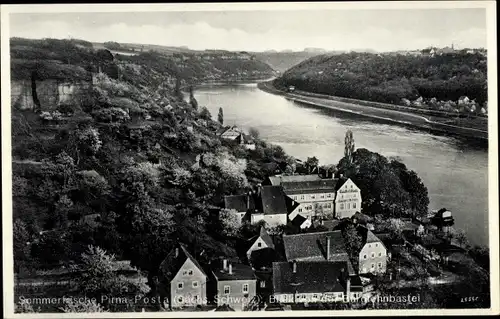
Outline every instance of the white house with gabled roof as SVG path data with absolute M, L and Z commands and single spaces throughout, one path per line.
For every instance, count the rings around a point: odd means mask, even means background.
M 361 191 L 353 181 L 349 178 L 343 183 L 339 182 L 340 187 L 337 189 L 335 201 L 335 216 L 340 219 L 343 218 L 349 218 L 357 212 L 361 212 L 361 204 L 362 202 Z

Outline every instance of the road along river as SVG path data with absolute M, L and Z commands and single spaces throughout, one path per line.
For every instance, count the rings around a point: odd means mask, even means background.
M 299 159 L 315 156 L 320 160 L 320 164 L 336 164 L 343 157 L 345 132 L 349 129 L 353 130 L 356 148 L 366 148 L 388 157 L 395 157 L 401 160 L 411 169 L 415 170 L 428 188 L 429 192 L 431 209 L 447 208 L 453 212 L 457 228 L 463 229 L 468 235 L 469 240 L 475 244 L 488 245 L 488 152 L 485 147 L 463 142 L 451 137 L 432 135 L 424 132 L 382 122 L 378 123 L 360 116 L 330 109 L 314 107 L 288 100 L 282 96 L 270 94 L 258 89 L 256 83 L 245 84 L 206 86 L 197 88 L 195 95 L 199 105 L 207 107 L 214 118 L 217 118 L 219 107 L 223 107 L 225 124 L 238 126 L 247 130 L 252 127 L 256 128 L 265 140 L 282 146 L 287 153 Z

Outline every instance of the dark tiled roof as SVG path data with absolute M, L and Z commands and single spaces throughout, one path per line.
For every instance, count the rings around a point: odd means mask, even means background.
M 364 244 L 365 243 L 371 243 L 378 242 L 382 243 L 382 241 L 371 231 L 365 227 L 363 226 L 358 226 L 357 229 L 358 232 L 361 236 Z
M 261 226 L 260 231 L 259 237 L 264 241 L 269 248 L 273 248 L 274 250 L 274 244 L 271 237 L 270 237 L 265 228 L 266 227 Z
M 282 214 L 287 214 L 287 207 L 285 197 L 286 196 L 283 192 L 282 188 L 279 186 L 263 186 L 261 191 L 262 209 L 263 214 L 267 215 Z
M 247 194 L 243 194 L 241 195 L 235 195 L 225 196 L 224 199 L 225 208 L 229 209 L 233 209 L 239 212 L 245 212 L 250 209 L 251 210 L 255 209 L 255 202 L 253 196 Z M 247 204 L 249 205 L 247 208 Z
M 332 259 L 336 255 L 347 254 L 344 245 L 343 238 L 340 231 L 328 231 L 324 232 L 308 233 L 292 235 L 283 235 L 283 239 L 287 261 L 298 260 L 311 260 L 309 261 L 318 260 L 326 260 L 326 238 L 330 237 L 330 255 Z
M 212 268 L 212 272 L 218 281 L 242 280 L 249 280 L 256 279 L 252 267 L 239 263 L 232 263 L 232 274 L 229 274 L 228 270 L 224 270 L 222 261 L 218 261 Z
M 289 194 L 310 193 L 316 193 L 335 192 L 337 183 L 337 179 L 321 179 L 317 180 L 298 182 L 282 182 L 283 190 L 284 188 L 285 193 Z
M 173 249 L 162 262 L 160 265 L 160 272 L 163 276 L 169 280 L 173 279 L 187 259 L 190 259 L 199 270 L 205 275 L 206 275 L 203 269 L 199 263 L 193 257 L 187 250 L 183 244 L 179 244 L 178 249 L 178 254 L 176 257 L 176 249 Z
M 304 217 L 303 216 L 299 214 L 293 219 L 292 224 L 299 227 L 308 219 Z
M 343 292 L 344 288 L 342 284 L 342 277 L 347 268 L 346 262 L 328 262 L 296 262 L 296 273 L 293 273 L 293 263 L 289 262 L 279 262 L 273 263 L 273 281 L 274 293 L 310 293 L 339 292 Z

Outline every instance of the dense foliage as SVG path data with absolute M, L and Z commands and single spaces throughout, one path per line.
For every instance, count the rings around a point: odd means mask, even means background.
M 311 58 L 286 71 L 275 83 L 279 86 L 286 87 L 292 85 L 301 90 L 350 98 L 388 103 L 401 104 L 402 99 L 414 100 L 420 97 L 429 100 L 434 99 L 446 101 L 450 100 L 456 102 L 463 95 L 483 106 L 487 99 L 487 82 L 486 57 L 479 52 L 469 53 L 462 51 L 458 52 L 432 56 L 428 55 L 413 56 L 363 53 L 350 53 L 334 55 L 322 55 Z

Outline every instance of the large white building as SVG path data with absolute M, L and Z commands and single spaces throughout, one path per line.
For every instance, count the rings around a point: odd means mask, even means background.
M 329 219 L 333 217 L 340 218 L 349 218 L 357 212 L 361 211 L 361 205 L 362 199 L 360 190 L 351 179 L 337 178 L 323 178 L 318 175 L 298 175 L 284 176 L 280 175 L 268 177 L 264 184 L 276 186 L 282 186 L 284 193 L 291 199 L 299 204 L 289 215 L 289 219 L 292 220 L 298 215 L 312 219 L 321 218 L 325 218 Z

